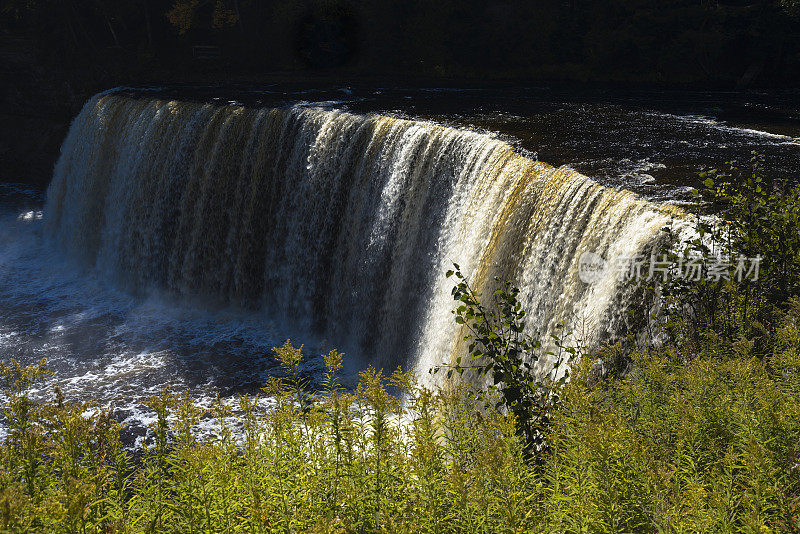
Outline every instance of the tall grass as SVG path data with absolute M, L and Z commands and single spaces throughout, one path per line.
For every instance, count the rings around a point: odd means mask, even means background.
M 4 411 L 11 431 L 0 452 L 0 526 L 4 531 L 61 532 L 488 532 L 525 530 L 534 526 L 530 503 L 537 493 L 537 480 L 524 462 L 512 419 L 499 413 L 478 413 L 468 402 L 462 386 L 435 392 L 417 385 L 412 376 L 398 372 L 386 377 L 381 371 L 366 369 L 356 390 L 347 392 L 336 379 L 342 356 L 334 351 L 325 357 L 328 368 L 323 392 L 312 396 L 297 371 L 303 354 L 289 343 L 275 350 L 287 378 L 271 380 L 265 389 L 274 406 L 268 410 L 257 410 L 257 398 L 240 397 L 235 419 L 222 403 L 210 410 L 200 410 L 189 397 L 166 393 L 147 404 L 157 415 L 144 450 L 127 451 L 120 445 L 119 426 L 109 414 L 58 397 L 47 403 L 34 404 L 27 391 L 44 374 L 44 365 L 26 369 L 14 363 L 1 366 L 8 398 Z M 203 439 L 197 434 L 200 420 L 212 420 L 216 426 L 215 436 Z
M 10 432 L 0 451 L 0 526 L 4 532 L 88 533 L 347 532 L 752 532 L 795 531 L 799 530 L 800 478 L 800 306 L 795 306 L 780 328 L 781 347 L 767 358 L 754 358 L 745 348 L 727 354 L 686 352 L 675 348 L 635 355 L 636 372 L 620 380 L 598 381 L 585 364 L 576 366 L 548 436 L 550 446 L 540 462 L 529 462 L 511 416 L 476 406 L 463 383 L 432 391 L 419 385 L 411 375 L 366 369 L 354 391 L 343 388 L 337 379 L 343 356 L 334 351 L 325 356 L 327 368 L 322 390 L 312 395 L 298 371 L 303 352 L 289 343 L 275 350 L 287 378 L 270 380 L 265 393 L 273 402 L 270 410 L 259 409 L 259 399 L 248 395 L 238 399 L 235 416 L 222 401 L 210 409 L 199 409 L 188 395 L 164 394 L 148 401 L 156 417 L 143 450 L 124 450 L 113 415 L 83 403 L 70 403 L 56 389 L 52 402 L 34 404 L 27 392 L 46 373 L 43 364 L 25 369 L 14 362 L 0 366 L 6 398 L 4 409 Z M 197 432 L 200 421 L 215 423 L 214 436 L 202 438 Z

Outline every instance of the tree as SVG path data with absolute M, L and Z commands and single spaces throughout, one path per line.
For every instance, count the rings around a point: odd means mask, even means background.
M 172 7 L 167 13 L 167 18 L 181 36 L 194 27 L 209 25 L 215 29 L 219 29 L 234 26 L 240 19 L 238 2 L 234 1 L 231 6 L 222 0 L 214 0 L 212 5 L 212 0 L 176 0 Z M 210 21 L 203 20 L 202 13 L 210 9 Z
M 781 6 L 786 13 L 793 17 L 800 17 L 800 0 L 781 0 L 780 3 Z

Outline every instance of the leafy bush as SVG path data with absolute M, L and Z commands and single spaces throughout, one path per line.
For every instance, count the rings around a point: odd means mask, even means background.
M 553 350 L 544 350 L 540 342 L 525 333 L 525 313 L 518 299 L 519 290 L 509 280 L 501 284 L 499 278 L 494 281 L 501 286 L 492 293 L 491 301 L 482 303 L 480 297 L 470 286 L 458 265 L 454 264 L 455 270 L 447 272 L 447 277 L 455 276 L 458 282 L 451 293 L 459 305 L 454 311 L 456 323 L 465 328 L 464 341 L 469 342 L 467 350 L 470 363 L 462 365 L 462 356 L 457 356 L 452 365 L 446 365 L 448 379 L 455 372 L 462 376 L 465 371 L 477 374 L 479 380 L 471 379 L 471 383 L 491 380 L 486 388 L 474 391 L 487 409 L 505 410 L 514 415 L 518 431 L 523 439 L 527 451 L 532 458 L 541 461 L 547 445 L 546 440 L 552 416 L 560 401 L 559 393 L 570 374 L 564 362 L 577 355 L 577 349 L 564 343 L 568 335 L 553 335 Z M 542 359 L 547 372 L 537 372 L 536 364 Z M 494 402 L 485 402 L 488 395 Z
M 553 531 L 574 532 L 796 532 L 800 527 L 800 364 L 799 308 L 797 304 L 777 332 L 783 348 L 762 359 L 745 350 L 724 359 L 713 351 L 694 353 L 673 348 L 633 354 L 637 371 L 624 378 L 599 384 L 587 380 L 586 368 L 578 369 L 564 393 L 564 409 L 559 411 L 551 438 L 554 451 L 544 488 Z
M 276 350 L 288 377 L 269 380 L 267 397 L 241 396 L 233 406 L 221 402 L 207 411 L 196 407 L 188 395 L 163 394 L 148 403 L 157 416 L 145 447 L 131 452 L 120 445 L 118 425 L 106 414 L 56 396 L 54 402 L 34 404 L 26 392 L 44 369 L 4 365 L 6 414 L 11 430 L 0 451 L 0 529 L 9 532 L 408 532 L 619 532 L 798 531 L 800 522 L 800 300 L 788 312 L 776 335 L 781 349 L 764 359 L 743 351 L 726 359 L 707 352 L 691 358 L 670 351 L 633 354 L 637 371 L 620 379 L 598 382 L 590 377 L 588 360 L 576 366 L 547 433 L 549 452 L 538 467 L 530 462 L 514 416 L 484 409 L 457 380 L 436 391 L 417 385 L 413 376 L 397 371 L 388 377 L 373 369 L 365 370 L 355 391 L 343 390 L 336 377 L 342 358 L 335 350 L 325 356 L 328 369 L 323 390 L 312 395 L 291 371 L 303 354 L 289 343 Z M 215 428 L 213 435 L 204 437 L 197 432 L 201 420 Z M 402 393 L 403 403 L 387 392 L 387 385 Z M 269 399 L 271 408 L 259 409 Z
M 789 302 L 800 294 L 800 187 L 787 180 L 767 180 L 763 175 L 763 156 L 754 153 L 747 167 L 743 169 L 731 161 L 727 170 L 712 169 L 703 173 L 705 190 L 695 194 L 705 197 L 715 214 L 715 218 L 697 217 L 696 236 L 687 243 L 681 243 L 673 236 L 676 246 L 670 253 L 671 273 L 664 281 L 656 280 L 670 337 L 674 342 L 694 345 L 714 343 L 722 350 L 730 350 L 734 342 L 752 342 L 757 353 L 763 356 L 769 353 L 774 345 L 776 333 Z M 694 277 L 680 276 L 680 270 L 693 259 L 700 268 Z

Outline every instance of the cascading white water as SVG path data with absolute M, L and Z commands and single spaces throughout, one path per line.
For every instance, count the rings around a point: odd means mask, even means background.
M 580 326 L 586 344 L 614 334 L 622 318 L 622 283 L 612 271 L 591 285 L 579 279 L 578 258 L 586 251 L 608 258 L 636 255 L 658 238 L 660 229 L 682 215 L 678 209 L 646 202 L 629 192 L 608 189 L 567 168 L 556 168 L 518 155 L 509 145 L 490 135 L 424 122 L 301 106 L 278 109 L 259 109 L 129 97 L 105 93 L 89 100 L 71 126 L 50 186 L 45 210 L 46 232 L 56 246 L 134 292 L 156 289 L 226 305 L 260 309 L 298 331 L 316 332 L 338 347 L 354 349 L 380 367 L 415 364 L 421 371 L 443 362 L 460 350 L 447 271 L 456 261 L 478 291 L 489 291 L 495 275 L 519 284 L 530 328 L 547 336 L 562 321 Z

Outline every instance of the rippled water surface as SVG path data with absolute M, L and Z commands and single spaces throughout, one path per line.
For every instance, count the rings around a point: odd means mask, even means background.
M 772 175 L 794 175 L 800 168 L 800 97 L 799 92 L 710 92 L 614 90 L 570 91 L 540 87 L 524 87 L 500 90 L 476 88 L 425 88 L 419 89 L 342 87 L 330 89 L 289 89 L 277 86 L 255 88 L 207 87 L 149 90 L 147 94 L 159 94 L 202 101 L 239 102 L 248 105 L 288 105 L 299 101 L 365 113 L 376 113 L 433 120 L 445 124 L 495 132 L 526 154 L 556 166 L 568 165 L 606 185 L 631 189 L 649 198 L 676 201 L 688 200 L 685 185 L 697 185 L 696 175 L 701 168 L 719 166 L 730 160 L 746 161 L 753 150 L 766 155 L 768 170 Z

